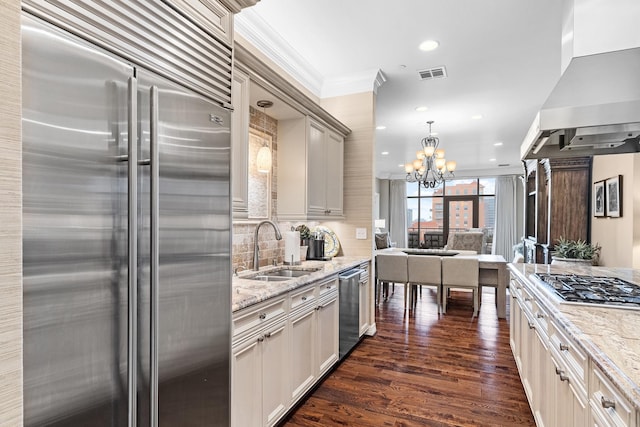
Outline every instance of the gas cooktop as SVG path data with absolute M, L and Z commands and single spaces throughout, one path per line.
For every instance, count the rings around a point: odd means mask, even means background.
M 614 277 L 586 276 L 566 274 L 534 273 L 534 276 L 549 286 L 565 301 L 620 306 L 632 308 L 636 307 L 640 308 L 640 286 Z

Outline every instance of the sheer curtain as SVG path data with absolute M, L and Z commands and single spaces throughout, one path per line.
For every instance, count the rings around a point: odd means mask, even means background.
M 406 213 L 407 209 L 406 196 L 406 182 L 403 180 L 392 180 L 390 183 L 389 208 L 389 231 L 392 242 L 395 242 L 397 247 L 403 248 L 407 246 L 407 234 Z
M 496 179 L 496 184 L 495 188 L 496 194 L 496 220 L 492 250 L 492 254 L 502 255 L 509 263 L 513 257 L 513 246 L 518 242 L 519 238 L 517 235 L 517 194 L 518 176 L 501 176 Z

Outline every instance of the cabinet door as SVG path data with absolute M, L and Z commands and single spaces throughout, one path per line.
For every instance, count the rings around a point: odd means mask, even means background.
M 316 310 L 313 308 L 292 317 L 290 331 L 291 335 L 290 360 L 289 370 L 291 383 L 291 394 L 293 403 L 305 392 L 310 388 L 315 379 L 314 359 L 315 347 L 315 327 Z
M 231 129 L 231 159 L 233 217 L 236 219 L 244 219 L 248 218 L 248 146 L 249 124 L 249 76 L 236 69 L 234 73 L 232 84 L 232 102 L 234 110 L 231 117 L 232 122 Z
M 326 181 L 327 177 L 326 162 L 326 130 L 320 125 L 310 120 L 308 132 L 309 132 L 308 147 L 308 174 L 307 178 L 308 182 L 308 214 L 325 215 L 326 207 Z
M 263 420 L 267 426 L 273 425 L 287 409 L 290 399 L 288 378 L 289 366 L 288 359 L 289 351 L 286 321 L 269 328 L 265 333 L 262 345 L 263 382 L 262 389 L 263 393 L 262 414 Z
M 511 297 L 510 304 L 510 344 L 518 370 L 522 373 L 522 367 L 520 355 L 520 307 L 519 307 L 516 295 L 517 289 L 517 282 L 512 281 L 510 287 L 510 293 Z
M 343 174 L 344 152 L 344 142 L 341 136 L 333 132 L 328 132 L 326 139 L 326 206 L 327 214 L 331 216 L 343 216 Z
M 318 350 L 318 360 L 319 376 L 325 372 L 338 360 L 339 354 L 339 322 L 338 299 L 336 293 L 334 298 L 321 303 L 318 307 L 317 326 Z
M 262 370 L 260 337 L 255 336 L 233 348 L 232 369 L 232 393 L 231 404 L 232 408 L 231 421 L 232 426 L 237 427 L 262 427 Z
M 359 293 L 359 336 L 364 335 L 367 331 L 369 327 L 369 283 L 368 279 L 360 282 L 359 287 L 360 292 Z

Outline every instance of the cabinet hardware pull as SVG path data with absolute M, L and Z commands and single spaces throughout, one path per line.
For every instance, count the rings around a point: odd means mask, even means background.
M 259 315 L 259 319 L 262 320 L 266 319 L 266 313 L 262 313 Z
M 559 347 L 560 351 L 567 351 L 569 350 L 569 346 L 561 343 L 560 342 Z
M 602 407 L 606 409 L 611 408 L 615 409 L 616 403 L 615 405 L 615 401 L 608 399 L 607 399 L 603 396 L 602 395 L 601 400 Z
M 555 371 L 556 375 L 560 375 L 563 371 L 561 370 L 557 367 L 555 367 Z
M 306 301 L 307 299 L 306 295 L 305 297 L 304 295 L 301 299 L 303 300 L 301 301 Z
M 539 318 L 544 318 L 544 314 L 539 312 L 537 314 L 536 312 L 536 317 Z
M 269 332 L 265 334 L 264 337 L 266 338 L 270 338 L 271 336 L 271 332 Z
M 529 297 L 525 297 L 524 300 L 527 302 L 529 302 L 533 300 Z
M 258 337 L 257 341 L 259 342 L 263 342 L 264 340 L 264 335 L 263 337 L 262 335 Z
M 535 329 L 535 324 L 532 322 L 528 322 L 528 325 L 530 329 Z
M 322 309 L 324 307 L 321 305 L 319 306 L 317 306 L 316 309 L 318 311 Z
M 569 382 L 569 377 L 564 374 L 564 371 L 561 371 L 559 374 L 560 380 L 564 382 L 565 381 Z

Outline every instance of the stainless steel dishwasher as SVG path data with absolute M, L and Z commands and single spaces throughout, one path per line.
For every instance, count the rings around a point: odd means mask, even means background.
M 360 324 L 359 320 L 360 310 L 360 275 L 363 271 L 359 268 L 355 268 L 344 272 L 339 275 L 339 357 L 341 361 L 353 348 L 359 342 L 359 330 Z

